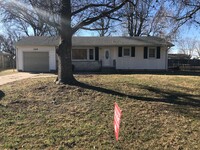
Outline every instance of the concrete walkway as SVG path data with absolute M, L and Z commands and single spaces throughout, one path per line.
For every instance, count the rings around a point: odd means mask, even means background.
M 18 72 L 20 73 L 17 73 L 9 75 L 0 76 L 0 85 L 2 85 L 16 81 L 29 78 L 33 78 L 48 77 L 56 77 L 56 75 L 52 74 L 35 74 L 22 72 Z

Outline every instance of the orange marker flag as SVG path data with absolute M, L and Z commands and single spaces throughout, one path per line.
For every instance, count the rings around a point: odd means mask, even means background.
M 119 107 L 117 103 L 115 101 L 114 112 L 114 129 L 116 140 L 117 141 L 118 141 L 119 131 L 120 125 L 121 113 L 122 115 L 121 111 L 122 112 Z

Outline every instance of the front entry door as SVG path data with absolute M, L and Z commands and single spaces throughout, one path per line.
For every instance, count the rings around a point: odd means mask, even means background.
M 107 67 L 111 66 L 111 61 L 110 50 L 109 49 L 105 49 L 104 52 L 104 59 L 103 63 L 104 61 L 103 66 Z

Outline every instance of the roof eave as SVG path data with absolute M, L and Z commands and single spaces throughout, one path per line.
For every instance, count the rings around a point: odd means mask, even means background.
M 72 46 L 81 47 L 87 47 L 85 46 L 90 47 L 116 47 L 123 46 L 121 47 L 126 46 L 136 46 L 140 47 L 147 46 L 156 46 L 167 47 L 165 46 L 170 47 L 174 46 L 173 44 L 169 45 L 171 44 L 164 45 L 166 44 L 145 44 L 141 45 L 131 44 L 121 44 L 115 45 L 117 44 L 113 45 L 105 45 L 95 44 L 91 45 L 93 44 L 87 45 L 81 44 L 83 45 L 76 44 L 72 44 Z

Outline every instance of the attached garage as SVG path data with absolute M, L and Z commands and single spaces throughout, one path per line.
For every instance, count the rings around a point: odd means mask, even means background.
M 31 72 L 49 72 L 49 52 L 23 52 L 23 57 L 24 71 Z
M 50 72 L 55 72 L 56 70 L 56 49 L 58 46 L 60 42 L 60 38 L 58 37 L 36 37 L 32 36 L 34 37 L 28 37 L 23 39 L 19 41 L 15 44 L 16 48 L 16 63 L 17 69 L 18 71 L 33 72 L 41 73 Z

